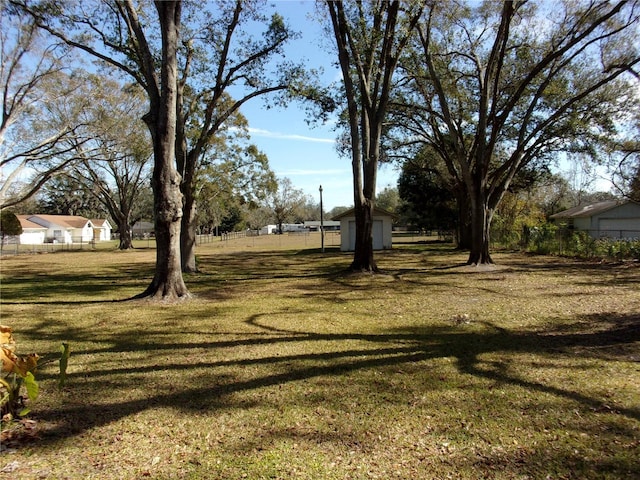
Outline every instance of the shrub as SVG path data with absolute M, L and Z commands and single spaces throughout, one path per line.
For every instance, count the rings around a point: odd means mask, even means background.
M 554 253 L 588 259 L 603 259 L 619 261 L 626 260 L 640 260 L 640 239 L 619 239 L 603 238 L 597 239 L 593 237 L 586 231 L 576 231 L 565 229 L 560 229 L 551 223 L 535 227 L 528 227 L 523 230 L 523 247 L 529 251 L 541 254 L 550 254 Z
M 532 227 L 528 229 L 529 247 L 533 252 L 541 254 L 549 254 L 555 251 L 559 252 L 559 243 L 557 239 L 558 227 L 552 224 L 544 224 L 537 227 Z
M 0 324 L 0 359 L 2 363 L 0 373 L 0 415 L 3 423 L 18 416 L 24 416 L 28 414 L 30 409 L 26 404 L 27 399 L 33 402 L 38 398 L 39 388 L 34 376 L 38 366 L 39 355 L 34 353 L 21 356 L 16 353 L 16 343 L 13 337 L 11 328 Z M 69 355 L 69 344 L 63 344 L 61 348 L 60 363 L 60 386 L 64 383 L 66 376 L 66 371 Z
M 37 370 L 38 354 L 32 354 L 25 356 L 17 356 L 16 351 L 16 343 L 13 337 L 11 328 L 6 326 L 0 326 L 0 358 L 2 362 L 2 369 L 3 375 L 0 379 L 0 412 L 3 419 L 7 415 L 13 417 L 17 415 L 21 416 L 26 415 L 30 410 L 24 406 L 24 398 L 21 394 L 23 385 L 30 400 L 35 400 L 38 395 L 38 387 L 33 373 Z
M 566 253 L 569 255 L 585 258 L 591 258 L 595 255 L 597 243 L 595 239 L 586 232 L 582 231 L 579 231 L 569 234 L 566 244 Z

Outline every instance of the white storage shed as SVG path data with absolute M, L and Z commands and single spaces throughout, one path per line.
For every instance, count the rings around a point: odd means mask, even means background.
M 392 227 L 394 216 L 392 213 L 375 207 L 373 217 L 372 238 L 374 250 L 392 249 Z M 353 208 L 333 218 L 332 220 L 340 221 L 341 251 L 355 251 L 355 246 L 356 228 L 355 211 Z

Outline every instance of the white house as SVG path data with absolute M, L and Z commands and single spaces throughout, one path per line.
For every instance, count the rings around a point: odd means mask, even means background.
M 375 208 L 373 215 L 372 238 L 374 250 L 392 249 L 392 226 L 394 215 L 386 210 Z M 355 245 L 356 230 L 355 211 L 353 208 L 333 218 L 334 221 L 340 221 L 341 243 L 341 251 L 355 251 Z
M 16 215 L 22 227 L 23 232 L 19 237 L 19 243 L 23 245 L 37 245 L 45 243 L 47 228 L 28 220 L 29 215 Z
M 555 223 L 565 223 L 569 228 L 587 232 L 594 238 L 640 238 L 640 204 L 632 201 L 609 200 L 575 207 L 549 216 Z
M 31 222 L 40 226 L 46 228 L 45 238 L 45 242 L 50 242 L 70 244 L 75 243 L 86 243 L 91 242 L 94 238 L 94 228 L 91 221 L 81 216 L 57 215 L 28 215 L 26 219 Z
M 94 237 L 96 241 L 107 241 L 111 240 L 112 227 L 107 219 L 90 219 L 91 223 L 93 224 L 94 232 Z

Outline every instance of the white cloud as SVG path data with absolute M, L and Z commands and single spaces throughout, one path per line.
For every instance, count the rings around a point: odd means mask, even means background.
M 253 136 L 257 136 L 277 139 L 288 140 L 292 140 L 310 142 L 321 143 L 334 144 L 336 139 L 323 138 L 315 137 L 293 134 L 288 134 L 261 129 L 249 127 L 249 133 Z

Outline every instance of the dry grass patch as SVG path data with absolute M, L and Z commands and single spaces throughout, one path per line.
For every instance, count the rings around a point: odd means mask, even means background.
M 377 255 L 383 276 L 343 276 L 351 258 L 332 249 L 322 256 L 311 238 L 282 236 L 201 246 L 198 251 L 201 272 L 186 279 L 196 299 L 171 307 L 121 301 L 143 290 L 152 276 L 153 251 L 71 253 L 2 259 L 2 322 L 12 325 L 22 351 L 46 352 L 69 340 L 73 350 L 66 389 L 57 391 L 53 365 L 39 372 L 42 392 L 28 424 L 13 426 L 4 434 L 0 471 L 13 478 L 365 479 L 372 478 L 632 478 L 640 469 L 640 368 L 640 270 L 637 264 L 604 265 L 511 254 L 496 254 L 501 269 L 469 272 L 459 268 L 465 256 L 439 244 L 408 243 Z

